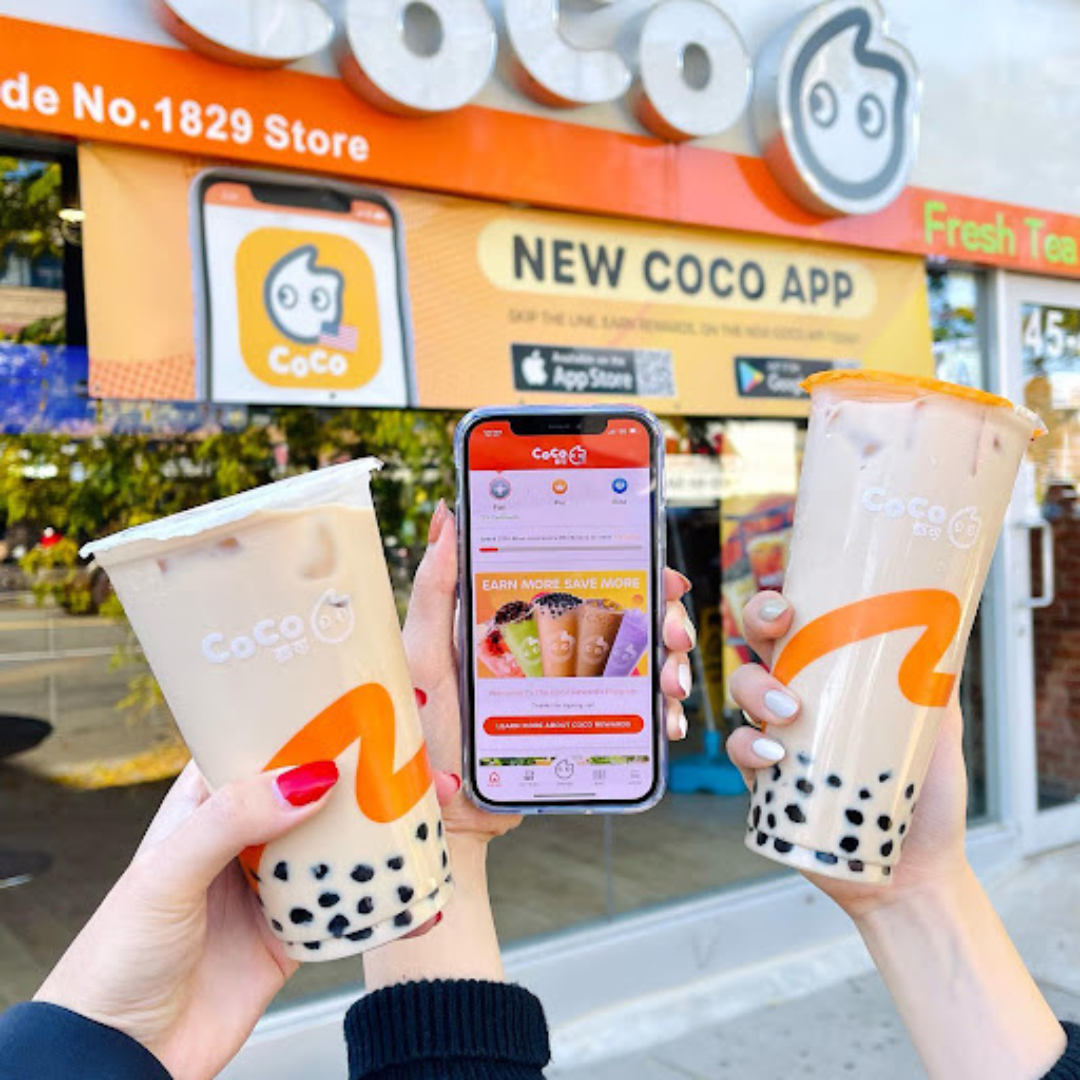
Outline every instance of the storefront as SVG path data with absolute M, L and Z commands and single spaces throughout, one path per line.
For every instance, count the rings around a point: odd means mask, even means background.
M 1004 0 L 983 6 L 980 25 L 917 0 L 876 3 L 622 3 L 561 15 L 551 2 L 401 2 L 374 20 L 359 0 L 335 4 L 336 23 L 318 3 L 280 0 L 279 22 L 208 25 L 190 2 L 97 4 L 53 1 L 0 0 L 0 168 L 7 203 L 0 268 L 0 530 L 0 1006 L 28 995 L 123 865 L 184 753 L 144 664 L 102 586 L 66 555 L 75 539 L 362 450 L 390 457 L 380 511 L 396 582 L 404 598 L 428 513 L 453 484 L 448 439 L 456 415 L 477 404 L 638 400 L 662 417 L 667 431 L 670 558 L 691 578 L 700 639 L 689 739 L 673 751 L 671 795 L 644 817 L 533 819 L 492 851 L 491 887 L 511 972 L 540 992 L 555 1023 L 826 944 L 843 934 L 841 919 L 806 884 L 743 848 L 745 797 L 721 746 L 738 717 L 724 696 L 724 673 L 747 657 L 737 612 L 757 588 L 781 583 L 806 415 L 799 379 L 832 366 L 860 366 L 939 376 L 1004 393 L 1039 410 L 1052 427 L 1024 470 L 974 635 L 963 682 L 973 860 L 985 870 L 1080 837 L 1080 588 L 1076 565 L 1080 544 L 1080 223 L 1069 134 L 1048 103 L 1080 106 L 1080 81 L 1043 61 L 1080 23 L 1065 0 L 1023 18 Z M 359 977 L 356 962 L 304 966 L 228 1076 L 287 1076 L 290 1061 L 340 1072 L 337 1020 Z

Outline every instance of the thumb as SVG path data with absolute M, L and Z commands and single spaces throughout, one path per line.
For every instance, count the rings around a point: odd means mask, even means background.
M 338 780 L 338 770 L 334 761 L 318 761 L 290 769 L 261 774 L 225 785 L 209 797 L 172 833 L 140 854 L 139 858 L 152 863 L 151 878 L 163 895 L 173 897 L 204 894 L 215 879 L 246 847 L 269 843 L 312 817 L 326 804 L 326 797 Z
M 448 673 L 453 674 L 456 669 L 453 640 L 454 617 L 457 600 L 457 554 L 455 518 L 441 500 L 431 523 L 431 541 L 416 573 L 403 634 L 411 675 L 415 684 L 429 689 Z

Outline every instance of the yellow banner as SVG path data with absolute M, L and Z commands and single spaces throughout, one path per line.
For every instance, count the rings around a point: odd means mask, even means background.
M 483 404 L 636 401 L 664 414 L 798 416 L 806 410 L 798 384 L 807 374 L 834 366 L 865 366 L 916 374 L 933 373 L 924 267 L 920 258 L 710 230 L 511 207 L 419 192 L 361 186 L 310 176 L 224 168 L 190 158 L 100 145 L 81 146 L 92 394 L 101 397 L 196 399 L 234 402 L 467 408 Z

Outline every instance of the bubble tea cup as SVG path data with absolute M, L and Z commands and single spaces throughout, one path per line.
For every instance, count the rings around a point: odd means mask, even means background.
M 771 859 L 834 878 L 884 884 L 897 864 L 946 709 L 955 694 L 968 638 L 1021 459 L 1030 440 L 1044 431 L 1038 417 L 1000 397 L 938 381 L 880 373 L 839 370 L 815 375 L 804 384 L 811 394 L 811 412 L 783 592 L 795 610 L 791 628 L 777 646 L 772 673 L 802 701 L 799 716 L 779 733 L 788 753 L 781 763 L 757 772 L 752 788 L 746 845 Z
M 238 778 L 318 760 L 336 760 L 341 777 L 321 812 L 283 837 L 243 853 L 240 862 L 266 918 L 288 955 L 297 960 L 328 960 L 354 954 L 409 933 L 443 908 L 452 888 L 443 830 L 370 493 L 370 473 L 379 464 L 370 458 L 305 474 L 104 538 L 82 549 L 107 571 L 187 743 L 211 789 Z

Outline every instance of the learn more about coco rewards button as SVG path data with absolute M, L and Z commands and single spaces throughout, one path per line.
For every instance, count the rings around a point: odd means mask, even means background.
M 642 717 L 634 715 L 600 715 L 594 716 L 489 717 L 484 723 L 484 730 L 489 736 L 575 735 L 635 734 L 643 731 L 644 721 Z

